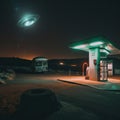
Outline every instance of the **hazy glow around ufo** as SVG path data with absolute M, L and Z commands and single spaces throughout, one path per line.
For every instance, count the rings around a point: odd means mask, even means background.
M 18 24 L 20 27 L 28 27 L 32 25 L 38 21 L 39 17 L 39 15 L 29 14 L 25 14 L 27 15 L 24 15 L 19 19 Z

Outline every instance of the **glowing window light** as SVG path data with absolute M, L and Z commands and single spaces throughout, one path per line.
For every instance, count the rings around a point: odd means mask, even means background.
M 74 67 L 78 66 L 75 64 L 70 65 L 73 67 Z
M 77 49 L 86 48 L 86 45 L 80 45 L 73 47 L 73 49 Z
M 61 65 L 64 65 L 64 63 L 62 62 L 58 63 Z
M 98 46 L 103 44 L 103 42 L 100 41 L 91 43 L 90 42 L 90 46 Z

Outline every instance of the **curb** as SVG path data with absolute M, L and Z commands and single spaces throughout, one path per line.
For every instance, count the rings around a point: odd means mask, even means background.
M 58 79 L 57 78 L 58 81 L 63 82 L 70 83 L 71 84 L 80 85 L 84 86 L 91 87 L 91 86 L 84 84 L 77 83 L 69 81 Z M 94 88 L 93 86 L 92 88 Z
M 119 92 L 120 90 L 112 90 L 108 89 L 100 88 L 97 87 L 92 85 L 82 84 L 74 82 L 64 80 L 58 79 L 57 78 L 58 81 L 63 82 L 64 82 L 72 84 L 85 86 L 96 89 L 106 91 L 110 91 Z

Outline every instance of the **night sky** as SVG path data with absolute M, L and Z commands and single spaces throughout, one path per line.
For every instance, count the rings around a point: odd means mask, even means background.
M 0 22 L 0 57 L 17 57 L 21 58 L 30 59 L 37 56 L 43 56 L 49 59 L 58 58 L 78 58 L 87 56 L 89 54 L 81 51 L 75 51 L 69 48 L 69 45 L 74 42 L 98 35 L 105 36 L 109 39 L 119 44 L 120 34 L 120 2 L 113 0 L 0 0 L 0 15 L 1 13 Z M 39 15 L 40 19 L 32 26 L 28 28 L 22 28 L 17 25 L 20 15 L 25 12 L 26 13 L 34 13 Z

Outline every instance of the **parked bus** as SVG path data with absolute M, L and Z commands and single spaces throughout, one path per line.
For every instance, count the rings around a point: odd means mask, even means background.
M 35 57 L 34 59 L 33 57 L 32 63 L 33 71 L 36 72 L 40 73 L 41 72 L 47 72 L 48 70 L 48 59 L 44 57 Z

